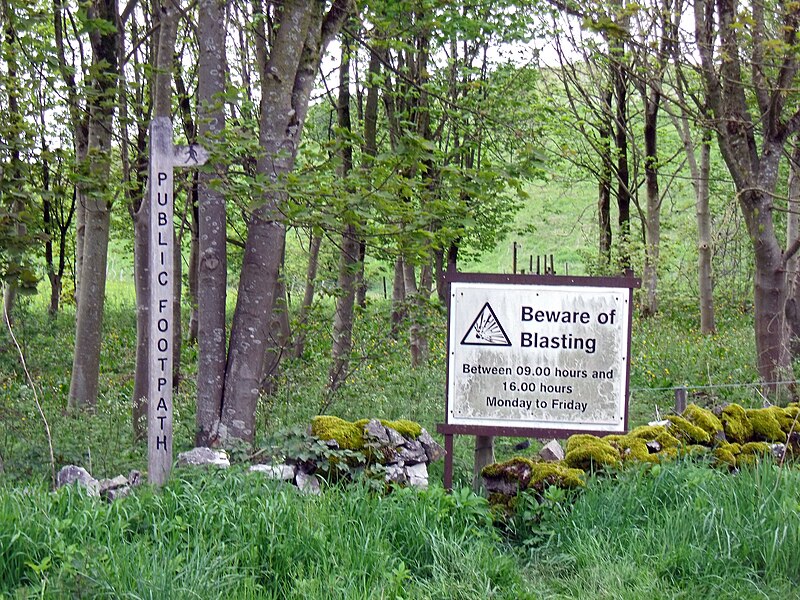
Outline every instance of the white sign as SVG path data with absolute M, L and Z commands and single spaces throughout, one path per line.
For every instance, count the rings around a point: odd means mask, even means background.
M 630 313 L 631 291 L 629 287 L 601 287 L 452 281 L 450 290 L 447 415 L 447 424 L 556 430 L 621 432 L 625 430 L 629 365 Z

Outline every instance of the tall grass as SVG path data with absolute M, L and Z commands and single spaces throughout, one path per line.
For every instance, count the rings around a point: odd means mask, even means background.
M 425 493 L 400 488 L 385 496 L 361 485 L 325 489 L 321 496 L 305 496 L 296 490 L 235 469 L 227 472 L 184 472 L 159 492 L 144 488 L 110 506 L 71 487 L 52 494 L 39 489 L 0 488 L 0 594 L 18 597 L 201 598 L 622 598 L 793 598 L 800 580 L 799 472 L 764 464 L 733 474 L 690 463 L 678 463 L 593 477 L 571 506 L 567 503 L 541 520 L 515 529 L 512 536 L 493 525 L 487 501 L 464 489 L 447 495 L 438 485 Z
M 307 496 L 254 475 L 240 473 L 185 475 L 158 492 L 144 491 L 108 506 L 71 488 L 54 493 L 0 489 L 0 594 L 132 598 L 526 598 L 526 583 L 512 554 L 502 551 L 502 542 L 491 525 L 486 501 L 469 493 L 445 494 L 440 488 L 425 492 L 398 490 L 387 496 L 377 495 L 365 487 L 330 489 L 320 496 Z
M 596 479 L 576 502 L 568 517 L 550 522 L 554 534 L 548 547 L 532 550 L 529 576 L 544 597 L 577 598 L 795 598 L 800 580 L 800 556 L 795 550 L 800 542 L 800 522 L 798 518 L 800 491 L 800 473 L 794 469 L 782 470 L 768 462 L 733 475 L 689 462 L 627 472 L 618 478 Z

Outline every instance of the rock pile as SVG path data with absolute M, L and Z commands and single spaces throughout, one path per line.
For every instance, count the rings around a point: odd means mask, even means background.
M 442 458 L 445 451 L 430 435 L 427 431 L 416 423 L 405 420 L 390 421 L 374 419 L 365 419 L 354 422 L 349 422 L 334 416 L 318 416 L 313 419 L 310 430 L 310 440 L 320 440 L 330 452 L 313 453 L 310 447 L 306 453 L 296 452 L 282 462 L 251 466 L 251 471 L 261 472 L 274 479 L 294 482 L 300 489 L 314 493 L 319 491 L 319 475 L 328 476 L 338 461 L 344 460 L 352 470 L 365 469 L 374 473 L 381 472 L 386 482 L 425 488 L 428 484 L 428 464 Z
M 565 453 L 555 440 L 549 443 L 536 460 L 520 457 L 486 467 L 482 473 L 485 488 L 491 494 L 508 497 L 527 489 L 541 490 L 548 485 L 570 488 L 582 486 L 585 471 L 621 466 L 633 462 L 661 463 L 682 456 L 691 456 L 717 467 L 735 469 L 767 457 L 781 461 L 800 457 L 800 404 L 794 403 L 785 408 L 774 406 L 758 409 L 746 409 L 733 403 L 710 410 L 691 404 L 679 415 L 668 415 L 665 420 L 638 427 L 623 435 L 609 435 L 601 438 L 593 435 L 576 434 L 567 439 Z
M 419 424 L 405 420 L 389 421 L 366 419 L 352 423 L 332 416 L 315 417 L 300 447 L 284 453 L 283 462 L 251 465 L 250 471 L 261 473 L 272 479 L 290 482 L 303 491 L 310 493 L 320 493 L 322 478 L 330 478 L 334 472 L 352 473 L 362 471 L 378 474 L 387 482 L 424 488 L 428 485 L 428 464 L 443 457 L 445 451 Z M 131 471 L 127 478 L 121 475 L 112 479 L 97 480 L 84 468 L 73 465 L 63 467 L 57 477 L 57 487 L 74 484 L 84 487 L 89 494 L 111 501 L 128 495 L 133 487 L 143 482 L 139 471 Z M 231 463 L 225 450 L 200 447 L 178 454 L 177 467 L 203 467 L 228 468 Z
M 111 479 L 96 479 L 84 468 L 74 465 L 66 465 L 58 473 L 56 479 L 56 489 L 69 485 L 77 485 L 83 487 L 89 495 L 99 497 L 110 502 L 129 495 L 132 489 L 142 483 L 140 471 L 132 470 L 127 477 L 120 475 Z

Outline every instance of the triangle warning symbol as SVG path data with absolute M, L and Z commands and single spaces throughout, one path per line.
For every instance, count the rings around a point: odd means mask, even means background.
M 465 335 L 461 341 L 461 345 L 496 346 L 511 346 L 512 344 L 489 303 L 487 302 L 480 311 Z

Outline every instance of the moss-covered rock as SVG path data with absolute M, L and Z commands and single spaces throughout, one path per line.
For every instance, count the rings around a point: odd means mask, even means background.
M 753 441 L 757 441 L 786 442 L 786 436 L 773 410 L 774 406 L 769 408 L 755 409 L 749 409 L 745 411 L 752 428 L 752 437 Z
M 711 434 L 702 428 L 692 423 L 688 420 L 680 416 L 674 415 L 670 415 L 665 418 L 672 424 L 669 430 L 671 434 L 689 444 L 706 444 L 710 442 L 711 438 Z
M 533 472 L 528 485 L 528 489 L 534 489 L 541 491 L 548 486 L 554 485 L 561 488 L 572 489 L 585 486 L 585 473 L 582 469 L 570 468 L 560 463 L 548 462 L 533 463 Z
M 658 442 L 661 446 L 663 450 L 677 450 L 681 445 L 680 440 L 667 431 L 666 431 L 656 437 L 654 441 Z
M 532 478 L 536 463 L 525 457 L 514 457 L 506 461 L 488 465 L 482 469 L 481 474 L 485 488 L 489 494 L 497 493 L 507 496 L 513 496 L 527 488 Z
M 590 443 L 599 439 L 597 436 L 589 434 L 574 434 L 569 437 L 566 442 L 565 447 L 565 452 L 569 452 L 575 449 L 579 446 L 587 442 L 591 442 Z
M 322 440 L 333 440 L 337 442 L 340 448 L 348 450 L 360 450 L 364 448 L 364 443 L 363 426 L 359 427 L 356 423 L 349 422 L 335 416 L 322 415 L 312 418 L 311 425 L 311 434 Z
M 570 467 L 584 470 L 608 466 L 618 466 L 620 462 L 619 452 L 610 442 L 592 435 L 578 434 L 569 438 L 567 442 L 567 452 L 563 463 Z
M 695 404 L 689 404 L 681 415 L 686 419 L 698 427 L 704 430 L 712 437 L 718 432 L 723 431 L 723 425 L 719 418 L 709 410 L 698 406 Z
M 800 414 L 800 408 L 796 407 L 789 407 L 783 408 L 776 406 L 769 408 L 778 421 L 784 433 L 788 434 L 793 430 L 797 431 L 800 424 L 800 419 L 798 419 L 798 414 Z
M 772 450 L 770 444 L 763 442 L 750 442 L 741 446 L 740 453 L 742 455 L 753 455 L 766 456 L 771 455 Z
M 526 457 L 517 456 L 503 462 L 490 464 L 484 467 L 480 474 L 485 477 L 502 477 L 506 479 L 513 479 L 519 481 L 524 479 L 526 486 L 536 463 L 532 460 Z
M 615 439 L 608 439 L 612 437 L 608 435 L 605 439 L 617 447 L 622 458 L 623 462 L 648 462 L 657 463 L 659 459 L 656 453 L 651 454 L 647 446 L 647 442 L 643 439 L 627 435 L 622 436 L 613 436 Z
M 716 460 L 717 467 L 718 466 L 736 467 L 737 462 L 736 460 L 736 456 L 729 448 L 720 446 L 713 450 L 713 454 Z
M 647 441 L 654 441 L 658 442 L 662 449 L 677 449 L 682 443 L 666 429 L 663 425 L 646 425 L 635 428 L 627 434 L 629 437 L 638 438 Z
M 734 404 L 730 404 L 723 409 L 720 417 L 726 437 L 730 441 L 740 443 L 744 443 L 749 442 L 753 434 L 753 427 L 749 419 L 745 410 L 741 406 Z
M 630 431 L 627 435 L 631 437 L 642 439 L 646 441 L 653 441 L 657 439 L 659 435 L 667 432 L 666 427 L 659 425 L 642 425 Z
M 422 427 L 418 423 L 404 419 L 400 419 L 396 420 L 381 420 L 380 422 L 386 427 L 390 427 L 405 437 L 411 439 L 416 439 L 421 435 Z

